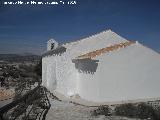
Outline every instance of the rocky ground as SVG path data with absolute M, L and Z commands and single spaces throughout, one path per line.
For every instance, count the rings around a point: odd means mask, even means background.
M 55 100 L 51 98 L 50 99 L 51 107 L 46 117 L 46 120 L 54 120 L 52 119 L 57 120 L 141 120 L 139 119 L 134 119 L 122 117 L 114 116 L 107 117 L 102 115 L 100 116 L 91 116 L 91 113 L 90 112 L 95 109 L 97 108 L 93 107 L 88 107 L 80 105 L 78 105 L 71 103 L 67 101 L 61 101 Z

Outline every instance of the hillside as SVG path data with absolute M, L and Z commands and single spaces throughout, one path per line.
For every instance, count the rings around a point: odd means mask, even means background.
M 18 54 L 0 54 L 0 61 L 16 62 L 30 61 L 35 61 L 40 60 L 41 57 L 37 55 L 27 54 L 22 55 Z

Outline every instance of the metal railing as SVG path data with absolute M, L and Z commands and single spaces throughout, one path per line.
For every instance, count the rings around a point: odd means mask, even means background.
M 46 92 L 46 88 L 43 87 L 39 85 L 38 86 L 28 92 L 20 98 L 18 98 L 12 102 L 6 105 L 1 108 L 0 109 L 0 120 L 17 120 L 21 119 L 26 120 L 32 119 L 33 120 L 45 120 L 46 115 L 51 106 L 48 98 Z

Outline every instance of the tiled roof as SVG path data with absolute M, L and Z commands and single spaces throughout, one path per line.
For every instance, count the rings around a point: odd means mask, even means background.
M 81 55 L 75 58 L 78 59 L 82 59 L 91 58 L 89 59 L 94 58 L 96 58 L 94 57 L 99 56 L 105 53 L 109 52 L 114 51 L 120 48 L 124 48 L 133 44 L 135 44 L 135 42 L 133 41 L 129 41 L 121 43 L 113 45 L 112 45 L 108 47 L 96 50 L 85 54 Z

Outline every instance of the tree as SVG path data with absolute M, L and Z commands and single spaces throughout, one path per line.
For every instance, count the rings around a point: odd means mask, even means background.
M 38 76 L 42 76 L 42 58 L 37 65 L 36 65 L 34 70 L 35 72 Z

